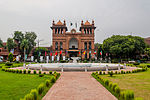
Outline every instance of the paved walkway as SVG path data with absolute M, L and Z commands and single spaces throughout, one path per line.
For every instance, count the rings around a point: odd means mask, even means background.
M 99 83 L 92 77 L 90 72 L 63 72 L 61 75 L 61 76 L 52 87 L 43 98 L 43 100 L 117 100 L 114 96 Z

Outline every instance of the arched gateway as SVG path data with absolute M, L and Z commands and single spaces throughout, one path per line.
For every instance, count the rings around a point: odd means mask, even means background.
M 52 56 L 61 56 L 66 58 L 73 57 L 81 57 L 81 59 L 89 59 L 94 58 L 94 37 L 95 35 L 94 31 L 96 27 L 94 25 L 94 21 L 91 23 L 87 21 L 84 24 L 82 20 L 81 23 L 81 25 L 78 33 L 77 30 L 73 29 L 69 32 L 67 32 L 68 30 L 66 26 L 66 22 L 62 23 L 63 22 L 59 21 L 56 23 L 53 21 L 52 27 L 51 27 L 53 35 L 52 33 L 52 37 L 52 52 L 53 52 Z

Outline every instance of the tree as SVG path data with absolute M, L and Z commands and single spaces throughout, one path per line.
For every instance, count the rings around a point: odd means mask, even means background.
M 3 47 L 3 42 L 0 38 L 0 48 Z
M 38 60 L 38 56 L 41 56 L 39 55 L 44 56 L 45 56 L 45 50 L 47 53 L 48 49 L 44 47 L 38 47 L 40 48 L 35 48 L 34 52 L 33 53 L 33 54 L 36 60 L 37 58 Z
M 10 53 L 10 50 L 15 48 L 16 44 L 14 43 L 13 38 L 8 38 L 7 41 L 7 48 Z
M 145 46 L 146 46 L 143 38 L 137 36 L 133 36 L 129 35 L 130 36 L 113 35 L 113 36 L 104 40 L 103 43 L 102 48 L 103 48 L 105 52 L 109 52 L 114 56 L 112 57 L 119 58 L 131 58 L 136 59 L 138 55 L 139 56 L 144 52 Z
M 19 44 L 17 45 L 19 49 L 19 52 L 20 50 L 22 57 L 24 54 L 24 49 L 21 48 L 25 46 L 24 45 L 27 41 L 28 43 L 27 42 L 28 46 L 29 47 L 25 48 L 25 53 L 28 54 L 29 54 L 36 44 L 35 39 L 36 41 L 37 35 L 33 32 L 26 32 L 25 35 L 20 31 L 15 31 L 14 34 L 13 40 L 14 38 L 17 42 Z
M 25 57 L 26 51 L 29 47 L 29 43 L 28 40 L 24 39 L 23 39 L 20 45 L 20 49 L 24 51 L 24 60 L 25 62 Z
M 13 54 L 11 53 L 9 53 L 8 57 L 8 61 L 12 62 L 13 60 Z

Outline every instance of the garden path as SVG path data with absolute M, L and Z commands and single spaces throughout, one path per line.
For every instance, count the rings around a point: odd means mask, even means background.
M 63 72 L 60 77 L 52 87 L 43 98 L 42 100 L 116 100 L 118 99 L 114 96 L 98 82 L 91 76 L 91 72 Z

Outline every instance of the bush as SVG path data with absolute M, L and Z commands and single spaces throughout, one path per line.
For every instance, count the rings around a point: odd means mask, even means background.
M 36 70 L 34 70 L 33 73 L 36 74 Z
M 109 82 L 109 87 L 111 90 L 113 83 L 112 82 Z
M 140 98 L 138 97 L 133 100 L 143 100 L 143 98 Z
M 115 93 L 115 87 L 119 86 L 115 83 L 113 84 L 112 85 L 112 89 Z
M 13 54 L 11 53 L 9 53 L 8 57 L 8 61 L 12 62 L 13 60 Z
M 43 74 L 39 74 L 39 77 L 43 77 L 45 75 Z
M 60 60 L 60 63 L 66 63 L 66 60 Z
M 46 72 L 43 73 L 46 74 Z
M 32 73 L 31 72 L 31 70 L 28 70 L 28 74 Z
M 48 73 L 52 75 L 52 71 L 48 71 L 50 72 Z
M 104 83 L 106 86 L 109 86 L 109 80 L 105 80 Z
M 22 73 L 22 70 L 20 70 L 19 73 Z
M 12 66 L 13 64 L 14 63 L 7 62 L 6 61 L 5 66 Z
M 114 89 L 116 94 L 120 95 L 120 89 L 117 85 L 115 88 L 116 89 Z
M 50 80 L 46 80 L 45 83 L 48 88 L 50 85 Z
M 121 70 L 121 74 L 124 74 L 124 72 L 125 71 Z
M 0 69 L 3 71 L 5 71 L 5 68 Z
M 37 89 L 38 90 L 38 94 L 42 94 L 42 93 L 44 90 L 44 84 L 43 83 L 39 85 Z
M 126 91 L 122 91 L 120 94 L 120 98 L 124 100 L 133 100 L 134 99 L 134 95 L 133 91 L 129 90 L 124 90 Z
M 128 72 L 131 73 L 131 71 Z
M 33 100 L 33 95 L 31 94 L 27 94 L 26 96 L 25 94 L 24 100 Z
M 16 73 L 19 73 L 19 70 L 17 68 Z
M 118 74 L 121 74 L 119 71 Z
M 26 74 L 26 70 L 24 68 L 23 73 Z
M 51 78 L 51 83 L 55 83 L 56 81 L 56 79 L 53 75 Z
M 109 74 L 112 78 L 113 74 L 113 71 L 109 72 Z
M 119 72 L 115 71 L 115 75 L 116 74 Z
M 84 60 L 83 63 L 87 63 L 87 60 Z
M 150 65 L 147 65 L 148 68 L 150 68 Z
M 105 72 L 102 73 L 105 75 Z
M 30 93 L 31 95 L 32 93 L 33 99 L 34 100 L 38 100 L 38 93 L 36 89 L 32 89 Z
M 102 71 L 100 69 L 99 74 L 100 75 L 102 75 Z
M 39 69 L 39 74 L 41 74 L 41 71 Z
M 134 65 L 137 66 L 135 65 L 139 65 L 141 64 L 137 62 L 132 64 Z

